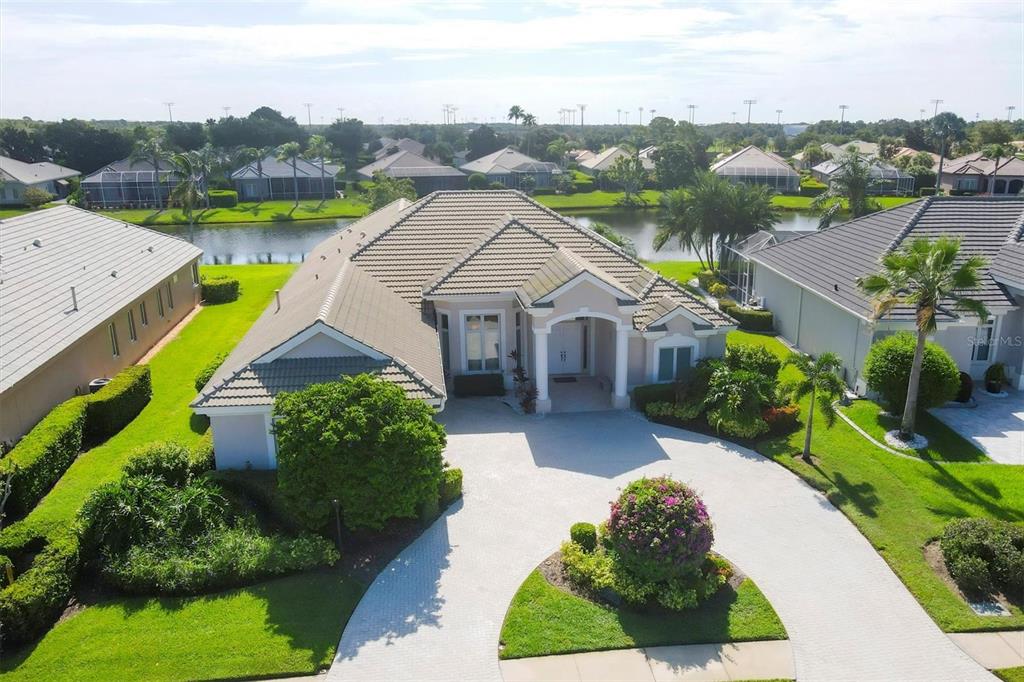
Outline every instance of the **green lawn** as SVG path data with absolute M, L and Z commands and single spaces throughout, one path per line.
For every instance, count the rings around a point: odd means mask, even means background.
M 533 197 L 536 201 L 550 208 L 558 210 L 584 210 L 608 208 L 623 208 L 618 204 L 624 196 L 622 192 L 595 191 L 583 193 L 577 193 L 569 195 L 541 195 Z M 640 196 L 647 202 L 647 208 L 657 208 L 661 192 L 657 190 L 644 190 Z
M 841 419 L 830 429 L 824 428 L 823 415 L 817 414 L 812 449 L 820 464 L 810 465 L 792 456 L 802 448 L 803 432 L 761 441 L 756 450 L 799 475 L 821 491 L 852 520 L 942 629 L 949 631 L 974 631 L 1024 628 L 1024 612 L 1013 606 L 1010 618 L 988 618 L 975 615 L 934 573 L 924 560 L 923 547 L 939 535 L 947 521 L 961 517 L 987 517 L 1024 522 L 1024 469 L 991 463 L 943 462 L 896 457 L 870 444 Z M 789 351 L 772 337 L 732 332 L 728 342 L 756 342 L 784 355 Z M 808 402 L 801 405 L 806 413 Z
M 701 264 L 697 261 L 662 261 L 660 262 L 645 262 L 645 265 L 655 271 L 667 278 L 674 279 L 682 284 L 686 284 L 690 279 L 694 278 L 701 269 Z
M 909 454 L 919 456 L 923 459 L 941 461 L 976 462 L 986 462 L 991 461 L 980 449 L 930 413 L 925 413 L 918 417 L 915 430 L 929 439 L 929 446 L 921 451 L 905 450 Z M 882 407 L 873 401 L 859 399 L 841 410 L 855 423 L 878 441 L 884 443 L 886 432 L 900 427 L 901 417 L 882 414 Z
M 533 571 L 513 598 L 501 632 L 502 658 L 510 658 L 662 645 L 781 639 L 786 637 L 786 631 L 771 606 L 751 580 L 745 580 L 737 590 L 725 589 L 696 609 L 680 613 L 661 612 L 649 614 L 601 605 L 567 593 L 549 584 L 539 571 Z
M 785 210 L 810 210 L 814 197 L 805 196 L 775 195 L 772 199 L 773 203 L 779 208 Z M 889 209 L 919 200 L 919 197 L 873 197 L 883 209 Z
M 1006 682 L 1024 682 L 1024 666 L 1020 667 L 1010 668 L 992 671 L 995 675 Z
M 0 208 L 0 220 L 22 215 L 30 212 L 35 209 L 30 209 L 26 207 L 18 207 L 14 208 Z M 52 208 L 58 204 L 49 203 L 44 205 L 39 209 Z
M 345 624 L 365 588 L 335 569 L 296 575 L 217 594 L 183 598 L 126 598 L 89 607 L 51 629 L 34 647 L 5 657 L 0 665 L 4 680 L 180 680 L 245 678 L 311 674 L 330 663 Z
M 300 201 L 297 208 L 292 200 L 275 200 L 256 203 L 241 203 L 231 208 L 214 208 L 196 212 L 196 223 L 203 224 L 265 222 L 315 219 L 358 218 L 369 213 L 369 205 L 357 199 L 344 198 L 338 199 Z M 187 224 L 187 220 L 179 209 L 170 209 L 159 211 L 148 209 L 121 209 L 99 211 L 104 215 L 140 225 L 158 225 Z

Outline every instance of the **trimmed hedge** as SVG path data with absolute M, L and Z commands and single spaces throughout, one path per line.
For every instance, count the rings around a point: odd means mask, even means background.
M 570 535 L 571 541 L 579 545 L 588 552 L 592 552 L 596 549 L 597 543 L 597 530 L 594 524 L 587 522 L 577 522 L 572 525 L 570 529 Z
M 671 383 L 659 383 L 655 384 L 642 385 L 634 387 L 632 394 L 633 404 L 634 408 L 641 412 L 646 412 L 646 408 L 649 403 L 656 402 L 663 402 L 674 403 L 676 396 L 676 387 Z
M 940 539 L 940 547 L 949 572 L 962 590 L 969 595 L 985 595 L 998 588 L 1008 595 L 1018 595 L 1024 593 L 1024 526 L 1005 521 L 977 518 L 963 518 L 951 521 L 944 529 Z
M 226 303 L 235 301 L 238 298 L 240 289 L 239 281 L 235 278 L 224 276 L 209 277 L 205 275 L 201 277 L 201 297 L 205 305 Z
M 461 469 L 457 468 L 448 468 L 443 471 L 439 494 L 441 506 L 447 506 L 462 496 L 463 478 L 463 473 Z
M 493 373 L 458 375 L 453 378 L 453 393 L 458 397 L 483 396 L 505 396 L 505 391 L 502 373 L 495 372 Z
M 202 390 L 223 363 L 229 353 L 222 352 L 217 355 L 205 366 L 197 373 L 194 382 L 194 386 L 197 392 Z
M 32 566 L 16 579 L 14 583 L 0 590 L 0 623 L 3 623 L 2 640 L 5 645 L 27 643 L 45 632 L 61 614 L 71 594 L 80 559 L 80 540 L 74 531 L 50 538 L 47 543 L 36 556 Z
M 723 312 L 737 320 L 740 329 L 756 332 L 766 332 L 773 331 L 774 327 L 774 316 L 772 312 L 768 310 L 761 310 L 745 308 L 735 304 L 732 305 L 724 304 L 720 300 L 720 308 Z
M 25 436 L 17 444 L 6 457 L 0 460 L 0 475 L 15 469 L 11 493 L 6 509 L 8 514 L 18 517 L 28 513 L 60 478 L 81 451 L 86 422 L 89 397 L 79 395 L 57 406 Z
M 116 434 L 135 418 L 150 401 L 152 394 L 151 377 L 148 365 L 135 365 L 123 369 L 105 386 L 96 393 L 89 396 L 87 408 L 85 442 L 89 444 L 99 443 Z
M 917 342 L 916 335 L 908 332 L 901 332 L 876 341 L 869 349 L 865 359 L 863 375 L 869 389 L 877 393 L 888 410 L 895 414 L 902 414 L 906 403 L 910 377 Z M 921 411 L 939 406 L 956 397 L 960 389 L 960 370 L 949 354 L 942 346 L 929 341 L 925 345 L 918 391 L 918 410 Z
M 233 190 L 219 190 L 213 189 L 209 191 L 210 206 L 214 208 L 228 208 L 235 207 L 238 202 L 238 193 Z

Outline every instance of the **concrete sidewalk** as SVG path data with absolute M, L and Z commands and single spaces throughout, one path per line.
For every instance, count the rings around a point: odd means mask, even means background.
M 720 644 L 704 644 L 654 647 L 505 660 L 499 664 L 504 682 L 601 682 L 605 681 L 656 682 L 720 681 L 795 678 L 792 650 L 788 640 Z
M 991 670 L 1024 666 L 1024 630 L 977 633 L 953 633 L 948 636 L 963 650 L 982 666 Z

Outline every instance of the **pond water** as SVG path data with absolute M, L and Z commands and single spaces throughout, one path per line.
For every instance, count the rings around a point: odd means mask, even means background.
M 191 238 L 203 251 L 202 264 L 298 263 L 302 261 L 313 247 L 343 226 L 353 222 L 350 218 L 331 220 L 306 220 L 289 222 L 225 224 L 195 226 Z M 657 253 L 653 248 L 653 239 L 657 229 L 657 213 L 653 211 L 602 210 L 575 213 L 571 216 L 586 226 L 596 221 L 605 223 L 633 242 L 641 259 L 654 261 L 671 260 L 693 260 L 694 256 L 686 249 L 671 243 Z M 817 217 L 813 214 L 783 210 L 777 230 L 813 230 L 817 228 Z M 189 239 L 189 228 L 185 226 L 165 226 L 158 228 L 162 232 Z

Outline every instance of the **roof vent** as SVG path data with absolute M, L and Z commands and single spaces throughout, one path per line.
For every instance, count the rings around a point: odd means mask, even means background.
M 148 252 L 153 253 L 154 251 L 154 247 L 152 246 L 148 246 L 147 249 Z
M 838 283 L 835 283 L 834 286 L 834 290 L 835 292 L 839 292 L 840 288 Z
M 117 278 L 117 272 L 116 270 L 112 270 L 111 273 L 111 277 Z
M 41 240 L 37 238 L 38 239 L 33 240 L 32 245 L 35 247 L 39 247 L 43 246 Z

